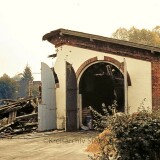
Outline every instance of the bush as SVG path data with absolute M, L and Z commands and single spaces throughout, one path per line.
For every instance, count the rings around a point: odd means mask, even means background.
M 108 144 L 104 145 L 101 147 L 102 149 L 100 154 L 101 156 L 94 157 L 93 159 L 101 159 L 106 160 L 104 159 L 111 160 L 109 159 L 120 160 L 160 160 L 160 112 L 158 111 L 152 113 L 142 108 L 143 109 L 138 111 L 138 112 L 131 115 L 127 115 L 122 113 L 117 113 L 114 115 L 110 115 L 108 114 L 104 116 L 100 115 L 96 116 L 97 120 L 95 120 L 95 126 L 97 129 L 101 129 L 105 130 L 106 128 L 112 132 L 112 136 L 109 137 L 110 141 L 110 144 L 114 146 L 113 148 L 116 148 L 116 153 L 112 154 L 112 156 L 111 157 L 109 153 L 105 154 L 105 151 Z M 93 115 L 97 115 L 96 114 L 92 108 L 93 114 Z
M 160 118 L 158 115 L 157 117 L 155 113 L 149 113 L 145 111 L 138 112 L 140 113 L 129 115 L 131 116 L 124 115 L 119 117 L 118 115 L 116 118 L 114 124 L 112 128 L 115 134 L 115 138 L 117 139 L 116 144 L 121 159 L 126 160 L 154 160 L 159 160 L 160 158 Z

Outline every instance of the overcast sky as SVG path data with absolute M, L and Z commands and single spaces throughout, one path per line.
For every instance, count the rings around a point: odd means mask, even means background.
M 116 31 L 120 27 L 129 28 L 133 26 L 140 29 L 142 28 L 151 29 L 160 24 L 160 0 L 0 0 L 0 77 L 5 73 L 12 77 L 18 73 L 22 73 L 27 63 L 30 66 L 34 76 L 35 76 L 35 80 L 39 80 L 40 76 L 36 76 L 35 72 L 36 73 L 40 73 L 41 61 L 46 62 L 50 66 L 52 66 L 52 59 L 48 59 L 47 55 L 55 53 L 55 49 L 53 45 L 46 41 L 42 41 L 42 36 L 47 33 L 53 30 L 60 28 L 68 29 L 83 32 L 110 37 L 112 33 Z

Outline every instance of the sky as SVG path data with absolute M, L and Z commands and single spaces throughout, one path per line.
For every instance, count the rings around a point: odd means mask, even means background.
M 53 65 L 53 59 L 46 57 L 49 55 L 55 53 L 54 45 L 46 41 L 42 41 L 42 37 L 47 33 L 54 30 L 61 28 L 93 34 L 109 37 L 115 32 L 118 28 L 123 27 L 128 29 L 133 26 L 140 29 L 144 28 L 147 29 L 152 29 L 156 26 L 160 25 L 160 0 L 0 0 L 0 78 L 5 73 L 12 77 L 23 72 L 27 64 L 29 65 L 32 71 L 35 80 L 40 80 L 40 74 L 41 62 L 45 62 L 52 67 Z

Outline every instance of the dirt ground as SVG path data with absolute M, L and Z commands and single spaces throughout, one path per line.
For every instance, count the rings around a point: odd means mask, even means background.
M 53 132 L 34 133 L 18 135 L 11 138 L 0 138 L 0 160 L 86 160 L 91 159 L 88 157 L 89 153 L 85 151 L 89 143 L 90 144 L 93 140 L 93 139 L 98 133 L 94 131 L 85 131 L 73 132 L 55 131 L 51 131 Z

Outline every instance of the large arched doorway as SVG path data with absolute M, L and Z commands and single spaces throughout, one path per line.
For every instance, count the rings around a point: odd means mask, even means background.
M 82 119 L 82 124 L 85 119 L 85 115 L 83 111 L 86 107 L 91 106 L 97 111 L 103 114 L 102 107 L 102 103 L 105 103 L 106 106 L 112 105 L 114 100 L 117 100 L 117 104 L 118 104 L 117 110 L 123 112 L 124 110 L 124 79 L 123 75 L 119 69 L 117 67 L 110 63 L 104 62 L 99 62 L 91 65 L 84 71 L 80 78 L 79 85 L 79 93 L 81 96 Z

